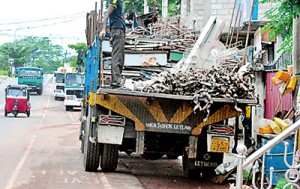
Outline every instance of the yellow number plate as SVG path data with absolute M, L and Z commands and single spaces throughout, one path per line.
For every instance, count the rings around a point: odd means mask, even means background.
M 227 140 L 215 139 L 211 139 L 211 143 L 210 150 L 212 152 L 228 152 L 229 150 L 229 141 Z

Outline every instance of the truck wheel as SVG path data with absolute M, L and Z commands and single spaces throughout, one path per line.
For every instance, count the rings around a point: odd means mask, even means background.
M 84 136 L 81 136 L 80 142 L 81 140 L 81 144 L 80 148 L 82 153 L 84 153 Z
M 184 177 L 189 178 L 199 178 L 200 176 L 200 170 L 198 169 L 191 169 L 190 166 L 191 162 L 190 164 L 190 160 L 187 155 L 184 155 L 182 158 L 183 175 Z
M 8 114 L 6 110 L 5 109 L 5 114 L 4 112 L 5 117 L 7 117 L 7 113 Z
M 37 93 L 39 95 L 43 94 L 42 93 L 42 90 L 38 90 Z
M 69 111 L 70 110 L 69 106 L 64 107 L 66 108 L 66 111 Z
M 27 111 L 26 115 L 27 113 L 27 117 L 30 117 L 30 111 Z
M 80 148 L 82 153 L 84 153 L 84 144 L 85 132 L 84 134 L 85 123 L 83 122 L 81 122 L 81 126 L 79 132 L 79 139 L 81 143 L 81 147 Z
M 117 167 L 118 161 L 118 145 L 110 144 L 104 144 L 103 146 L 103 150 L 102 152 L 100 165 L 103 172 L 106 172 L 115 171 Z
M 85 171 L 90 172 L 96 172 L 99 166 L 100 156 L 100 144 L 96 142 L 97 143 L 94 143 L 90 142 L 89 138 L 86 134 L 86 136 L 82 138 L 84 138 L 84 165 Z

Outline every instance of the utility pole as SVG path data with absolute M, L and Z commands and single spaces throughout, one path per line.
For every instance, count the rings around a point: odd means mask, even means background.
M 293 20 L 293 62 L 293 72 L 297 77 L 297 82 L 296 87 L 294 91 L 293 100 L 293 106 L 295 111 L 300 111 L 300 102 L 298 102 L 300 99 L 300 95 L 299 91 L 300 87 L 299 88 L 300 80 L 300 51 L 299 53 L 300 47 L 300 19 L 299 17 L 300 15 L 295 15 L 295 17 Z M 300 132 L 298 132 L 298 149 L 300 148 L 299 139 Z M 298 120 L 300 115 L 295 115 L 295 121 L 297 121 Z
M 298 91 L 300 87 L 299 88 L 300 80 L 300 51 L 299 53 L 300 47 L 300 20 L 299 15 L 296 15 L 294 19 L 293 20 L 293 57 L 293 73 L 296 74 L 297 78 L 297 84 L 294 93 L 294 104 L 293 102 L 294 107 L 300 110 L 300 106 L 297 103 L 297 98 L 300 94 Z

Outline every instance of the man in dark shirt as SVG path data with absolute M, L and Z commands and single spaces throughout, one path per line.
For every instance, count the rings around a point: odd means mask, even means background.
M 124 65 L 124 60 L 125 38 L 125 28 L 126 30 L 125 22 L 123 16 L 123 7 L 122 0 L 110 0 L 108 9 L 104 17 L 103 21 L 102 30 L 99 35 L 101 39 L 103 39 L 105 35 L 106 24 L 109 17 L 110 32 L 112 44 L 112 56 L 111 73 L 112 79 L 111 84 L 111 88 L 117 88 L 121 87 L 122 69 Z

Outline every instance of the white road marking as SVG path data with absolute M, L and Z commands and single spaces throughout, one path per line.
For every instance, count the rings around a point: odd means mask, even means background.
M 30 151 L 31 151 L 34 141 L 35 143 L 36 135 L 34 135 L 29 144 L 27 147 L 27 149 L 19 162 L 18 165 L 13 173 L 10 178 L 7 185 L 6 185 L 5 189 L 11 189 L 15 181 L 19 174 L 19 173 L 23 166 L 25 161 L 26 161 L 27 158 Z
M 18 164 L 16 168 L 10 177 L 6 186 L 5 189 L 12 189 L 13 186 L 22 168 L 23 167 L 26 160 L 31 150 L 36 139 L 36 135 L 34 135 L 31 140 L 29 144 L 27 145 L 26 150 Z M 41 129 L 43 122 L 48 110 L 50 102 L 50 96 L 52 95 L 49 95 L 47 102 L 46 108 L 44 112 L 42 120 L 40 122 L 36 132 L 37 132 Z M 51 87 L 52 89 L 52 86 Z
M 112 187 L 108 181 L 107 178 L 103 172 L 101 173 L 100 174 L 100 178 L 102 182 L 102 184 L 103 184 L 105 189 L 112 189 Z
M 78 122 L 76 122 L 73 116 L 69 111 L 68 114 L 71 119 L 73 125 L 74 123 L 78 124 Z

